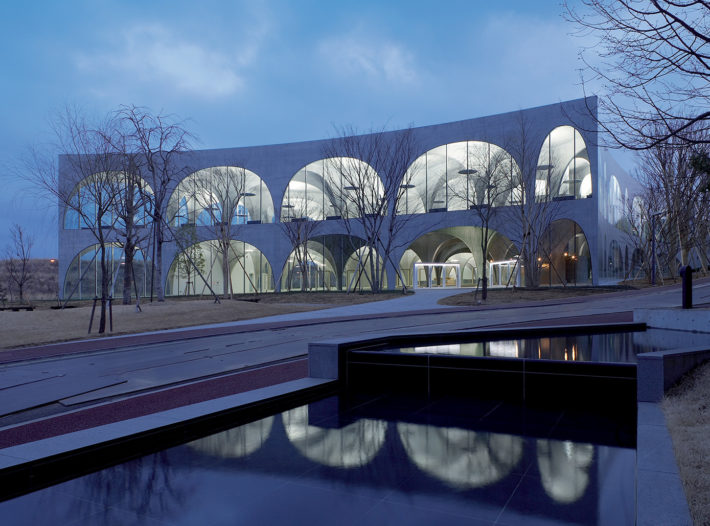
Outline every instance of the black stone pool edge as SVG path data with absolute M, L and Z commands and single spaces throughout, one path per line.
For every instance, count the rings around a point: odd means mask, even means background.
M 5 488 L 0 500 L 5 500 L 79 476 L 77 469 L 82 467 L 86 474 L 107 466 L 203 436 L 207 425 L 216 432 L 256 418 L 315 400 L 338 392 L 339 355 L 360 343 L 380 345 L 375 341 L 385 339 L 387 334 L 363 340 L 355 338 L 313 343 L 309 346 L 309 377 L 157 413 L 11 447 L 0 449 L 0 487 Z M 710 348 L 692 348 L 639 354 L 638 381 L 636 520 L 638 525 L 672 524 L 693 526 L 677 468 L 670 437 L 659 402 L 663 392 L 694 366 L 710 358 Z M 465 331 L 442 335 L 389 335 L 391 342 L 414 338 L 435 341 L 462 339 L 471 334 L 512 340 L 512 332 L 529 337 L 640 330 L 646 329 L 645 323 L 616 323 L 603 325 L 589 325 Z M 328 353 L 332 359 L 323 360 Z

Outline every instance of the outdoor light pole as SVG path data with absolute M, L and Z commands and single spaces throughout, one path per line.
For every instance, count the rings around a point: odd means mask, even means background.
M 656 285 L 656 244 L 655 227 L 656 217 L 662 215 L 665 211 L 658 211 L 650 213 L 651 221 L 651 241 L 652 245 L 651 250 L 651 285 L 654 286 Z

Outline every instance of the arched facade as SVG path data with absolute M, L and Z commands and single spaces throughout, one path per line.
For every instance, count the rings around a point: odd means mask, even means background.
M 453 286 L 457 266 L 460 274 L 460 287 L 476 287 L 483 274 L 482 265 L 486 265 L 486 275 L 491 286 L 508 286 L 517 284 L 517 277 L 519 270 L 517 259 L 519 252 L 514 243 L 504 235 L 492 229 L 488 232 L 488 259 L 484 260 L 481 243 L 484 232 L 481 227 L 463 226 L 440 229 L 422 235 L 407 248 L 400 260 L 400 274 L 408 287 L 426 287 L 431 280 L 432 286 L 438 287 Z M 453 266 L 427 268 L 416 263 L 445 263 Z
M 149 215 L 153 191 L 147 183 L 139 177 L 125 172 L 106 172 L 94 174 L 84 179 L 77 184 L 71 193 L 69 199 L 69 206 L 65 207 L 63 222 L 63 228 L 66 230 L 95 228 L 99 222 L 103 228 L 118 228 L 125 229 L 126 221 L 130 215 L 134 225 L 146 225 L 149 221 Z
M 587 111 L 596 105 L 595 99 L 582 99 L 508 114 L 390 132 L 376 138 L 386 141 L 411 132 L 413 148 L 400 165 L 409 167 L 404 174 L 390 174 L 382 161 L 346 156 L 353 137 L 289 144 L 188 152 L 180 156 L 186 176 L 171 183 L 165 213 L 170 232 L 166 230 L 162 272 L 163 286 L 173 294 L 182 294 L 190 280 L 190 289 L 197 294 L 198 282 L 178 274 L 174 267 L 177 253 L 198 244 L 207 262 L 208 283 L 222 295 L 224 262 L 215 243 L 243 245 L 261 258 L 243 271 L 226 257 L 232 291 L 300 290 L 293 263 L 294 245 L 306 245 L 312 257 L 308 290 L 347 290 L 354 275 L 367 278 L 356 286 L 367 289 L 368 265 L 363 266 L 363 240 L 373 239 L 378 253 L 375 265 L 385 269 L 380 279 L 390 288 L 426 281 L 415 273 L 416 264 L 440 263 L 439 270 L 432 270 L 435 284 L 451 283 L 453 265 L 459 265 L 461 286 L 475 286 L 485 263 L 493 287 L 525 282 L 526 266 L 516 260 L 526 234 L 525 221 L 535 221 L 542 232 L 551 223 L 536 258 L 543 284 L 587 284 L 620 278 L 607 264 L 613 240 L 620 246 L 624 268 L 628 268 L 635 254 L 620 220 L 625 204 L 634 200 L 634 187 L 614 162 L 596 143 L 595 120 Z M 88 227 L 62 205 L 59 269 L 62 281 L 73 272 L 72 263 L 94 241 Z M 475 228 L 485 228 L 484 215 L 490 215 L 491 242 L 488 261 L 483 263 Z M 306 237 L 295 241 L 288 237 L 283 224 L 306 221 L 313 226 Z M 134 216 L 151 241 L 152 225 L 145 209 Z M 371 218 L 381 219 L 381 228 L 373 233 L 366 224 Z M 88 200 L 89 194 L 79 187 L 76 200 Z M 109 217 L 101 220 L 109 230 L 118 224 Z M 547 214 L 535 214 L 534 208 L 550 206 Z M 72 166 L 60 158 L 62 175 Z M 120 242 L 118 228 L 107 239 Z M 393 227 L 390 217 L 406 218 Z M 525 145 L 514 142 L 524 135 Z M 520 133 L 524 122 L 532 124 Z M 187 239 L 173 239 L 174 233 Z
M 372 273 L 382 275 L 384 268 L 383 260 L 379 255 L 373 256 L 372 267 L 370 263 L 369 251 L 362 239 L 353 236 L 341 235 L 332 235 L 328 236 L 316 236 L 293 250 L 288 257 L 281 273 L 281 291 L 301 291 L 372 290 Z M 385 288 L 387 284 L 386 273 L 383 279 Z
M 409 168 L 403 188 L 403 196 L 398 205 L 399 212 L 404 214 L 465 210 L 477 205 L 506 206 L 518 201 L 521 194 L 519 177 L 520 171 L 513 157 L 501 147 L 487 142 L 477 141 L 462 141 L 442 145 L 428 150 L 413 162 Z
M 203 295 L 211 294 L 210 288 L 216 294 L 233 294 L 269 292 L 274 291 L 274 279 L 270 263 L 262 253 L 252 245 L 242 241 L 231 240 L 226 248 L 226 267 L 224 246 L 218 240 L 208 240 L 189 245 L 174 258 L 170 267 L 167 278 L 166 295 L 176 296 Z
M 233 225 L 268 223 L 275 221 L 274 206 L 269 189 L 258 175 L 247 169 L 235 166 L 215 166 L 197 171 L 189 175 L 179 183 L 170 197 L 167 216 L 171 224 L 176 227 L 185 224 L 200 226 L 218 226 L 222 223 Z
M 380 177 L 373 168 L 361 160 L 348 157 L 337 157 L 317 160 L 298 170 L 288 183 L 281 206 L 281 221 L 300 220 L 317 220 L 351 218 L 358 217 L 359 213 L 373 213 L 377 212 L 376 203 L 384 197 L 384 189 Z

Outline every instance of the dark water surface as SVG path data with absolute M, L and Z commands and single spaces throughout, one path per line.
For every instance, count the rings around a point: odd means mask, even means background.
M 602 334 L 579 334 L 536 338 L 489 341 L 482 341 L 388 348 L 381 351 L 423 354 L 437 354 L 488 357 L 503 357 L 550 360 L 619 363 L 637 363 L 636 355 L 640 353 L 702 345 L 707 345 L 710 341 L 710 335 L 706 334 L 657 329 L 650 329 L 645 331 L 627 332 L 617 332 Z
M 498 402 L 446 397 L 435 400 L 410 396 L 354 396 L 347 399 L 332 397 L 153 454 L 5 502 L 0 503 L 0 516 L 4 525 L 98 524 L 102 525 L 379 524 L 517 525 L 572 524 L 633 525 L 635 517 L 635 415 L 626 423 L 600 416 L 566 411 L 536 411 Z

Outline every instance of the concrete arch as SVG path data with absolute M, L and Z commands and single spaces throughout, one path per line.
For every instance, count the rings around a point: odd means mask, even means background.
M 482 273 L 481 265 L 487 265 L 487 274 L 490 280 L 491 286 L 506 286 L 517 282 L 514 273 L 519 271 L 516 258 L 520 254 L 517 246 L 506 236 L 492 229 L 489 232 L 488 254 L 489 260 L 484 262 L 483 254 L 481 248 L 482 228 L 477 226 L 454 226 L 429 231 L 411 242 L 400 258 L 400 272 L 404 279 L 406 285 L 412 287 L 416 279 L 419 286 L 428 285 L 429 275 L 420 270 L 419 275 L 414 276 L 414 263 L 450 263 L 459 266 L 461 273 L 460 285 L 464 287 L 474 287 Z M 435 269 L 436 274 L 432 278 L 432 286 L 448 286 L 452 278 L 449 270 Z M 500 264 L 508 261 L 506 265 Z
M 593 186 L 590 159 L 585 141 L 579 131 L 572 126 L 563 125 L 555 128 L 547 135 L 542 145 L 538 159 L 536 174 L 535 194 L 538 200 L 555 199 L 577 199 L 591 197 Z
M 76 254 L 69 265 L 64 277 L 64 281 L 62 289 L 64 299 L 91 299 L 101 295 L 101 266 L 98 259 L 100 244 L 93 244 L 86 247 Z M 114 289 L 117 283 L 122 283 L 125 264 L 122 262 L 123 248 L 118 242 L 106 243 L 108 269 L 111 274 L 111 289 Z M 139 295 L 143 296 L 147 295 L 149 289 L 150 269 L 150 261 L 145 258 L 142 250 L 137 246 L 133 261 L 133 272 Z
M 133 220 L 136 225 L 146 225 L 150 220 L 148 213 L 150 204 L 142 197 L 153 193 L 152 189 L 145 180 L 135 175 L 125 172 L 117 171 L 96 173 L 84 178 L 76 184 L 69 195 L 69 203 L 65 206 L 62 223 L 64 230 L 83 229 L 93 229 L 98 227 L 98 211 L 102 209 L 101 227 L 109 227 L 120 226 L 125 216 L 125 208 L 132 204 L 135 210 Z
M 210 288 L 217 294 L 231 294 L 267 292 L 274 290 L 274 280 L 271 265 L 265 255 L 253 245 L 236 239 L 230 241 L 227 264 L 223 260 L 223 252 L 217 240 L 196 241 L 186 245 L 184 251 L 177 252 L 172 261 L 167 274 L 165 291 L 168 296 L 210 294 Z M 198 266 L 199 274 L 193 267 Z M 225 277 L 225 269 L 229 271 Z
M 427 151 L 416 159 L 408 168 L 406 190 L 399 204 L 399 213 L 418 213 L 463 210 L 469 209 L 472 205 L 484 203 L 494 206 L 504 206 L 514 203 L 516 195 L 520 194 L 519 170 L 515 160 L 507 151 L 495 144 L 482 141 L 461 141 L 441 145 Z
M 199 226 L 211 226 L 223 223 L 230 225 L 269 223 L 275 222 L 274 206 L 270 191 L 266 183 L 255 173 L 245 168 L 237 166 L 215 166 L 195 171 L 180 181 L 168 200 L 167 219 L 172 226 L 187 224 Z
M 293 219 L 306 220 L 342 219 L 357 217 L 359 213 L 374 213 L 377 200 L 384 197 L 384 187 L 378 173 L 369 165 L 363 161 L 349 157 L 332 157 L 318 160 L 310 163 L 297 171 L 290 180 L 284 193 L 280 209 L 280 221 L 288 221 Z

